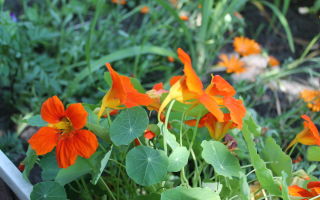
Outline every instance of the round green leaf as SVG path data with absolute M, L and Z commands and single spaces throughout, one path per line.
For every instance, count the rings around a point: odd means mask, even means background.
M 166 155 L 165 155 L 163 151 L 156 150 L 149 147 L 143 146 L 139 146 L 129 151 L 126 157 L 126 169 L 128 176 L 134 180 L 137 183 L 144 186 L 152 185 L 161 181 L 164 179 L 167 173 L 168 163 L 168 159 Z
M 239 173 L 241 170 L 240 165 L 238 159 L 233 156 L 229 151 L 225 145 L 220 142 L 216 141 L 203 141 L 201 145 L 203 149 L 202 154 L 202 156 L 206 162 L 212 165 L 217 173 L 224 176 L 229 177 L 231 178 L 232 176 L 237 177 L 239 177 Z
M 146 129 L 149 122 L 149 120 L 146 112 L 143 108 L 139 107 L 134 107 L 132 108 L 123 110 L 116 118 L 112 123 L 110 129 L 110 136 L 113 143 L 118 146 L 121 145 L 127 145 L 132 142 L 135 138 L 142 136 L 142 135 Z
M 42 199 L 51 200 L 62 200 L 67 199 L 67 196 L 64 187 L 57 183 L 52 181 L 47 181 L 49 182 L 43 182 L 39 183 L 34 186 L 30 196 L 31 200 L 38 200 Z
M 220 198 L 218 194 L 217 194 L 213 191 L 207 188 L 191 188 L 181 187 L 182 186 L 175 188 L 167 190 L 161 194 L 161 200 L 220 200 Z
M 320 147 L 318 146 L 310 146 L 307 151 L 307 159 L 310 161 L 320 161 Z
M 171 154 L 169 157 L 169 162 L 168 171 L 171 172 L 177 172 L 179 171 L 187 164 L 190 152 L 185 148 L 187 147 L 177 147 Z

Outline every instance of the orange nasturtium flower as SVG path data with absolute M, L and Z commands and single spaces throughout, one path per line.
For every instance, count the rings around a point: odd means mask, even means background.
M 129 108 L 136 106 L 142 105 L 146 106 L 152 103 L 152 99 L 147 95 L 142 93 L 139 93 L 134 87 L 131 82 L 129 77 L 121 75 L 120 75 L 115 71 L 113 69 L 109 63 L 105 63 L 110 73 L 112 81 L 112 86 L 108 92 L 105 95 L 102 100 L 102 104 L 97 117 L 101 117 L 106 108 L 119 109 L 123 109 L 124 107 Z
M 320 110 L 320 90 L 303 90 L 300 94 L 301 98 L 306 102 L 308 107 L 313 111 L 315 112 L 319 112 Z
M 95 152 L 98 146 L 96 135 L 88 130 L 82 129 L 86 123 L 88 114 L 85 110 L 81 103 L 76 103 L 69 105 L 65 111 L 64 105 L 57 96 L 53 96 L 45 101 L 42 105 L 41 110 L 41 116 L 44 121 L 48 122 L 48 126 L 40 128 L 28 141 L 31 147 L 35 151 L 37 155 L 43 155 L 52 151 L 56 146 L 56 157 L 59 168 L 66 168 L 75 163 L 77 156 L 88 158 Z
M 247 56 L 253 54 L 259 54 L 261 53 L 261 49 L 258 43 L 251 39 L 244 37 L 237 37 L 235 38 L 234 39 L 233 44 L 235 51 L 239 53 L 239 54 L 243 56 Z
M 300 200 L 308 200 L 310 198 L 316 197 L 320 195 L 320 181 L 312 181 L 314 182 L 309 182 L 307 185 L 308 190 L 300 187 L 297 185 L 293 185 L 288 187 L 289 191 L 289 195 L 293 196 L 294 197 L 308 197 Z M 317 199 L 319 199 L 318 197 Z
M 189 19 L 189 17 L 185 15 L 181 15 L 180 18 L 182 21 L 188 21 Z
M 149 7 L 147 6 L 145 6 L 140 9 L 140 13 L 145 14 L 149 13 Z
M 221 108 L 226 108 L 230 113 L 231 120 L 235 123 L 239 125 L 240 129 L 242 126 L 242 120 L 245 115 L 246 110 L 241 100 L 233 98 L 236 92 L 232 86 L 220 76 L 212 76 L 212 80 L 209 86 L 204 90 L 203 85 L 200 79 L 192 68 L 191 59 L 188 54 L 179 48 L 177 52 L 180 59 L 184 65 L 184 76 L 176 76 L 172 78 L 170 82 L 171 86 L 169 93 L 162 103 L 158 113 L 158 119 L 165 107 L 169 104 L 171 100 L 176 100 L 182 103 L 191 104 L 194 106 L 201 104 L 216 118 L 218 122 L 224 122 L 225 118 L 224 114 Z
M 277 59 L 273 56 L 269 56 L 268 62 L 269 66 L 274 67 L 281 65 L 280 64 L 279 60 Z
M 210 113 L 206 113 L 199 121 L 198 126 L 199 128 L 204 127 L 206 127 L 207 128 L 209 132 L 211 137 L 216 140 L 221 140 L 225 136 L 229 129 L 231 129 L 237 127 L 237 124 L 233 123 L 231 120 L 230 115 L 229 113 L 225 114 L 224 115 L 224 121 L 222 122 L 217 121 L 216 117 L 212 114 Z M 197 120 L 193 119 L 194 120 L 189 120 L 185 121 L 186 124 L 190 126 L 196 126 Z
M 126 0 L 110 0 L 113 2 L 111 3 L 124 5 L 126 4 Z
M 222 60 L 218 63 L 219 66 L 226 67 L 226 72 L 229 73 L 241 73 L 245 71 L 246 69 L 242 66 L 244 66 L 244 62 L 240 61 L 241 60 L 234 55 L 232 55 L 229 59 L 228 56 L 225 54 L 223 54 L 218 57 Z
M 301 118 L 302 118 L 306 121 L 303 122 L 304 128 L 291 142 L 288 146 L 287 149 L 287 150 L 295 144 L 299 142 L 305 145 L 320 145 L 320 137 L 319 132 L 316 126 L 315 125 L 307 115 L 302 115 Z

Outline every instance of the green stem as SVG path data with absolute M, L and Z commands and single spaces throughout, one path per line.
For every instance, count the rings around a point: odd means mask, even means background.
M 173 105 L 175 101 L 174 99 L 170 104 L 167 111 L 166 115 L 165 124 L 163 128 L 166 129 L 167 129 L 168 125 L 168 122 L 169 118 Z M 163 134 L 163 141 L 165 154 L 168 155 L 167 145 L 166 140 L 166 134 Z
M 93 199 L 89 190 L 85 182 L 83 177 L 82 176 L 80 180 L 82 184 L 84 189 L 85 189 L 86 193 L 88 193 L 89 199 L 92 200 L 93 200 Z
M 113 194 L 109 187 L 108 186 L 105 182 L 102 177 L 99 177 L 99 179 L 103 184 L 107 190 L 113 200 L 117 200 L 116 199 Z
M 294 145 L 291 149 L 291 150 L 288 155 L 291 157 L 291 155 L 296 147 L 298 143 L 294 144 Z

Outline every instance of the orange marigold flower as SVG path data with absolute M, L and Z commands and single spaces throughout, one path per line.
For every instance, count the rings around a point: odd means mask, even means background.
M 280 64 L 279 60 L 277 59 L 273 56 L 269 56 L 268 62 L 269 66 L 274 67 L 281 65 Z
M 204 105 L 207 110 L 214 115 L 218 122 L 224 122 L 224 114 L 221 108 L 226 108 L 230 113 L 231 120 L 235 123 L 239 125 L 239 128 L 242 128 L 242 120 L 245 115 L 246 110 L 241 100 L 237 100 L 233 97 L 236 92 L 232 86 L 220 76 L 213 76 L 210 84 L 204 91 L 203 85 L 200 79 L 192 68 L 191 59 L 188 54 L 179 48 L 178 51 L 178 55 L 180 59 L 184 65 L 184 76 L 177 76 L 173 77 L 170 81 L 171 89 L 170 87 L 169 93 L 162 103 L 158 113 L 158 117 L 160 120 L 160 116 L 165 107 L 168 105 L 171 100 L 176 100 L 183 103 L 190 104 L 195 106 L 199 104 Z
M 99 118 L 103 113 L 106 108 L 121 109 L 125 108 L 123 106 L 129 108 L 142 105 L 146 106 L 152 103 L 152 99 L 147 95 L 142 93 L 140 93 L 136 90 L 131 82 L 129 77 L 121 75 L 120 75 L 115 71 L 114 70 L 109 63 L 105 63 L 110 73 L 112 81 L 112 86 L 110 89 L 103 98 L 102 100 L 102 104 L 98 114 Z
M 170 56 L 168 56 L 167 59 L 169 62 L 174 62 L 174 58 Z
M 289 195 L 296 197 L 305 197 L 309 198 L 316 197 L 320 195 L 320 181 L 312 181 L 314 182 L 309 182 L 307 185 L 308 190 L 300 187 L 297 185 L 293 185 L 288 187 L 289 191 Z M 306 198 L 305 200 L 307 200 Z
M 219 56 L 221 60 L 218 64 L 219 66 L 226 67 L 226 72 L 229 73 L 241 73 L 245 71 L 246 69 L 242 66 L 244 66 L 244 62 L 240 61 L 241 60 L 234 55 L 232 55 L 229 59 L 228 56 L 225 54 L 223 54 Z
M 299 142 L 300 143 L 306 145 L 320 145 L 320 136 L 317 128 L 315 125 L 307 115 L 302 115 L 301 118 L 302 118 L 306 121 L 303 122 L 304 128 L 291 142 L 288 146 L 287 149 L 287 150 L 295 144 Z
M 110 0 L 113 2 L 111 3 L 124 5 L 126 4 L 126 0 Z
M 147 6 L 145 6 L 140 9 L 140 13 L 145 14 L 149 13 L 149 7 Z
M 304 90 L 300 93 L 301 98 L 306 102 L 308 107 L 313 111 L 315 112 L 319 112 L 320 110 L 320 90 L 306 90 L 308 89 Z
M 235 38 L 234 39 L 233 44 L 235 51 L 239 53 L 239 54 L 243 56 L 247 56 L 253 54 L 259 54 L 261 53 L 261 49 L 258 43 L 251 39 L 244 37 L 237 37 Z
M 156 134 L 150 130 L 146 130 L 144 133 L 144 137 L 147 139 L 151 140 L 152 139 L 156 136 Z
M 38 130 L 38 132 L 33 135 L 28 142 L 37 155 L 43 155 L 52 151 L 56 146 L 56 159 L 60 168 L 66 168 L 75 163 L 77 156 L 88 158 L 95 152 L 98 146 L 98 142 L 95 134 L 87 130 L 82 129 L 86 123 L 88 114 L 85 110 L 81 103 L 76 103 L 69 105 L 65 111 L 64 105 L 57 96 L 53 96 L 45 101 L 42 105 L 41 110 L 41 115 L 42 119 L 49 123 L 47 127 L 43 127 Z
M 229 129 L 231 129 L 237 127 L 237 124 L 236 124 L 231 121 L 230 114 L 224 114 L 224 121 L 220 123 L 212 113 L 206 113 L 199 121 L 198 126 L 199 128 L 204 127 L 206 127 L 207 128 L 209 132 L 211 137 L 216 140 L 221 140 L 225 136 Z M 190 126 L 196 126 L 197 120 L 193 119 L 194 120 L 189 120 L 185 121 L 186 124 Z
M 189 19 L 189 17 L 185 15 L 181 15 L 180 18 L 182 21 L 188 21 Z

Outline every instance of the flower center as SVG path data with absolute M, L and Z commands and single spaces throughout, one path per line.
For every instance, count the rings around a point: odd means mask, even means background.
M 68 118 L 63 118 L 60 122 L 53 124 L 49 124 L 49 127 L 55 128 L 60 130 L 63 132 L 61 133 L 71 132 L 72 128 L 73 130 L 72 124 Z

